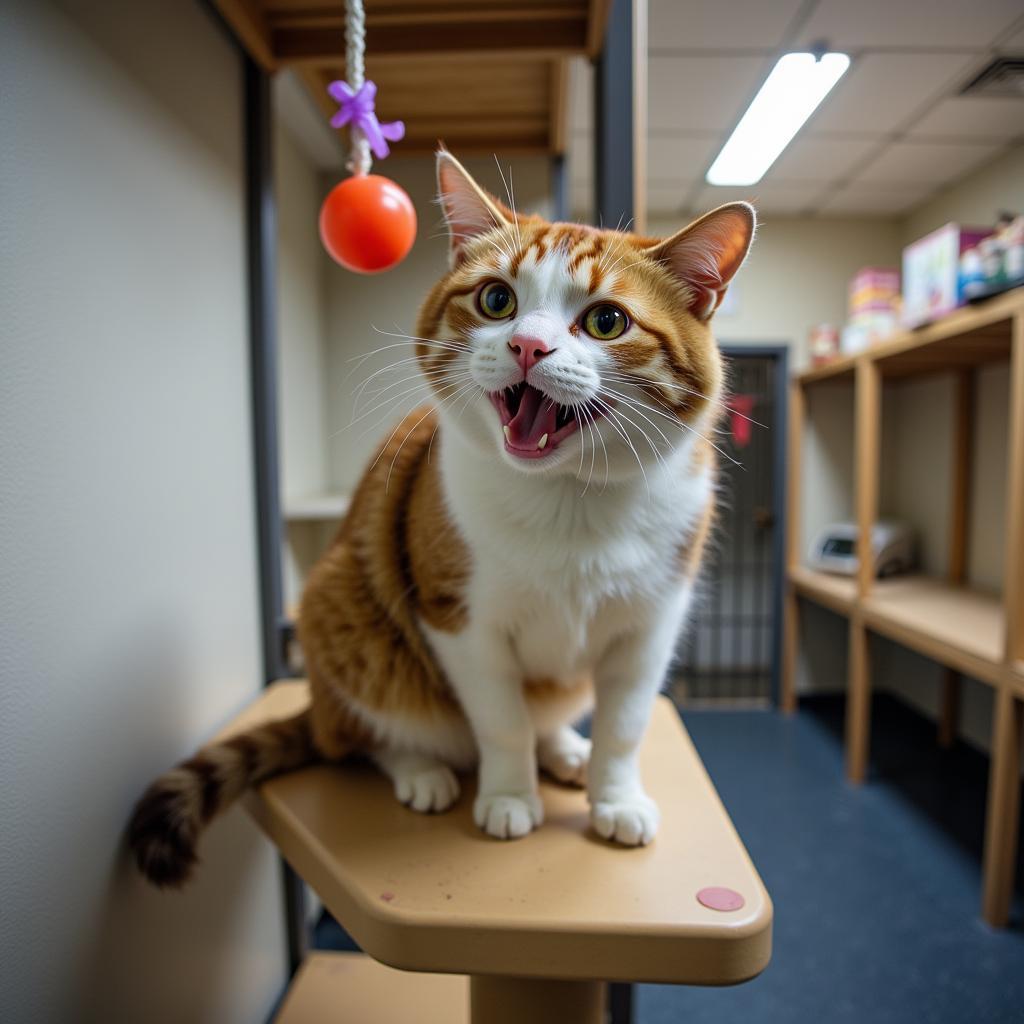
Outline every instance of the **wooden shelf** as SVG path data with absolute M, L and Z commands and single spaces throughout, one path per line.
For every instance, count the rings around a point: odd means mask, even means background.
M 860 611 L 866 626 L 941 664 L 996 686 L 1005 675 L 1003 656 L 1005 632 L 1005 616 L 999 596 L 953 585 L 924 576 L 911 576 L 877 581 L 865 599 L 858 600 L 856 579 L 821 572 L 802 566 L 789 569 L 789 579 L 797 594 L 842 615 Z
M 811 367 L 798 375 L 795 379 L 802 384 L 807 384 L 827 380 L 837 380 L 847 377 L 852 381 L 859 353 L 842 356 L 823 364 Z
M 862 360 L 877 364 L 884 377 L 900 377 L 963 369 L 1007 359 L 1010 355 L 1013 317 L 1024 309 L 1024 288 L 1017 288 L 1003 294 L 960 309 L 934 323 L 909 331 L 901 331 L 882 342 L 859 353 L 842 356 L 829 363 L 806 370 L 794 379 L 802 385 L 854 376 L 858 362 Z
M 309 954 L 296 975 L 274 1020 L 274 1024 L 409 1024 L 469 1024 L 469 979 L 465 976 L 404 972 L 387 967 L 361 953 L 316 953 Z
M 287 501 L 284 510 L 284 519 L 289 522 L 323 522 L 341 520 L 347 511 L 350 499 L 346 494 L 321 494 L 301 497 Z
M 379 85 L 379 120 L 405 119 L 406 136 L 394 151 L 398 157 L 433 155 L 440 138 L 459 156 L 501 153 L 564 154 L 569 124 L 567 96 L 569 59 L 576 56 L 596 57 L 604 45 L 610 0 L 564 0 L 557 4 L 536 0 L 499 4 L 478 0 L 438 3 L 386 0 L 365 0 L 366 74 Z M 344 1 L 340 0 L 213 0 L 214 6 L 255 61 L 269 72 L 292 68 L 326 118 L 338 111 L 326 92 L 327 83 L 345 76 Z
M 942 664 L 996 686 L 1003 676 L 1005 628 L 1005 615 L 999 596 L 952 585 L 942 581 L 922 576 L 910 576 L 878 581 L 860 604 L 865 623 L 868 627 Z
M 789 580 L 798 594 L 843 615 L 848 615 L 856 603 L 857 593 L 856 578 L 817 571 L 805 566 L 798 566 L 789 569 Z

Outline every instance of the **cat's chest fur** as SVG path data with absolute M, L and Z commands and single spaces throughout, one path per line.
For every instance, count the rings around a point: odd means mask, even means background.
M 612 642 L 648 617 L 652 604 L 663 602 L 670 591 L 686 585 L 681 556 L 689 534 L 711 498 L 710 472 L 691 472 L 689 453 L 680 451 L 667 468 L 630 487 L 592 484 L 585 495 L 580 481 L 547 479 L 517 474 L 502 464 L 490 465 L 460 448 L 444 446 L 442 468 L 448 504 L 471 553 L 472 571 L 467 595 L 471 618 L 485 619 L 508 637 L 526 679 L 568 680 L 591 670 Z

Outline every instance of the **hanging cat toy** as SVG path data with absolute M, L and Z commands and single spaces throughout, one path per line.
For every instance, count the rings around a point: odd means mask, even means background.
M 346 81 L 333 81 L 327 88 L 328 93 L 340 106 L 329 122 L 334 129 L 349 125 L 350 156 L 346 166 L 353 175 L 333 187 L 322 205 L 319 218 L 319 230 L 322 243 L 332 258 L 348 270 L 366 274 L 383 272 L 399 264 L 409 252 L 415 239 L 417 220 L 412 202 L 405 190 L 388 178 L 369 173 L 372 164 L 371 153 L 380 161 L 389 155 L 388 141 L 396 142 L 404 138 L 405 128 L 403 121 L 381 123 L 375 114 L 376 84 L 365 78 L 365 19 L 363 0 L 346 0 Z

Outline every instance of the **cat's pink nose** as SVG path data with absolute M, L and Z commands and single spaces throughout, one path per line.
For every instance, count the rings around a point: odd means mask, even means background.
M 525 374 L 540 360 L 555 351 L 543 341 L 537 338 L 518 335 L 514 335 L 508 346 Z

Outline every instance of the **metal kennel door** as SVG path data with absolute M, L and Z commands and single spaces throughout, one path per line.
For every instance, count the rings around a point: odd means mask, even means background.
M 783 572 L 787 350 L 784 346 L 722 346 L 728 369 L 729 399 L 713 439 L 724 454 L 718 458 L 720 467 L 717 526 L 709 546 L 687 633 L 682 640 L 670 691 L 680 703 L 765 704 L 778 700 Z

